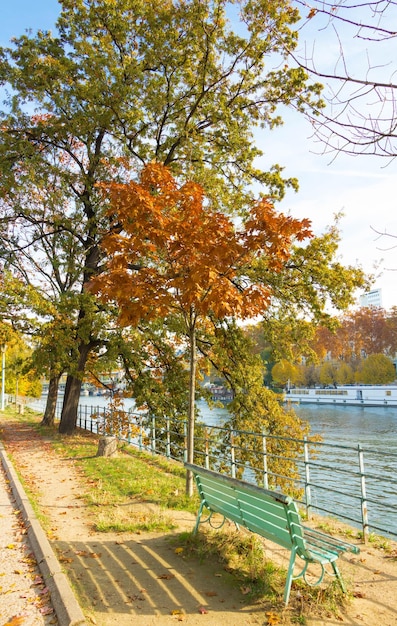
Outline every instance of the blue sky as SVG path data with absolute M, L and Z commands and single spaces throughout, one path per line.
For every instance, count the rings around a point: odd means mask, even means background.
M 340 249 L 342 261 L 349 264 L 360 263 L 367 272 L 372 272 L 375 264 L 382 273 L 373 286 L 382 289 L 383 305 L 387 309 L 397 304 L 397 248 L 392 250 L 393 240 L 378 237 L 373 229 L 397 234 L 396 160 L 389 163 L 382 159 L 374 157 L 351 157 L 341 154 L 334 159 L 329 155 L 322 155 L 323 147 L 313 139 L 311 125 L 299 114 L 290 111 L 285 117 L 285 125 L 280 129 L 256 135 L 257 142 L 266 155 L 260 160 L 264 168 L 276 162 L 285 167 L 286 176 L 296 176 L 300 182 L 300 190 L 298 194 L 290 192 L 278 208 L 297 217 L 307 217 L 311 219 L 316 233 L 322 232 L 333 220 L 334 215 L 342 211 L 345 216 L 341 222 L 342 239 Z M 11 37 L 22 34 L 26 29 L 51 29 L 59 12 L 59 6 L 56 0 L 1 0 L 0 45 L 7 45 Z M 319 61 L 324 61 L 327 68 L 333 69 L 337 60 L 339 41 L 332 29 L 327 32 L 309 30 L 307 35 Z M 352 68 L 366 66 L 367 43 L 359 40 L 350 41 L 345 44 L 346 58 Z M 394 42 L 390 42 L 382 47 L 378 46 L 385 74 L 391 75 L 396 58 Z
M 1 13 L 0 26 L 0 45 L 7 45 L 11 37 L 23 34 L 26 29 L 33 29 L 33 31 L 40 29 L 51 29 L 59 14 L 59 3 L 55 0 L 0 0 Z

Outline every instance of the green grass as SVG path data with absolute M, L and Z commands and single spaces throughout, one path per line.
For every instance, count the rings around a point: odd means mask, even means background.
M 55 450 L 61 457 L 74 459 L 74 466 L 80 474 L 82 490 L 81 497 L 86 505 L 94 528 L 101 532 L 134 532 L 149 531 L 158 532 L 175 529 L 175 525 L 167 511 L 176 510 L 185 510 L 195 514 L 199 505 L 198 496 L 189 499 L 185 494 L 185 470 L 181 464 L 161 457 L 138 451 L 130 446 L 120 446 L 117 456 L 111 458 L 97 457 L 98 437 L 88 432 L 78 430 L 71 436 L 60 435 L 54 428 L 40 427 L 37 414 L 27 408 L 22 416 L 8 406 L 7 416 L 22 423 L 28 423 L 45 439 L 51 442 Z M 37 513 L 34 492 L 19 474 Z M 40 516 L 47 530 L 48 526 L 46 519 Z
M 230 574 L 242 591 L 247 601 L 252 602 L 264 596 L 274 602 L 282 596 L 285 583 L 286 572 L 282 569 L 277 567 L 266 558 L 263 541 L 257 536 L 244 531 L 240 532 L 234 529 L 224 528 L 220 531 L 206 529 L 195 535 L 188 533 L 180 533 L 177 538 L 178 546 L 183 546 L 185 557 L 195 557 L 202 563 L 215 554 L 218 561 L 223 565 L 223 570 Z
M 115 457 L 97 457 L 98 437 L 91 434 L 79 431 L 71 436 L 61 436 L 52 430 L 40 428 L 41 435 L 52 440 L 55 450 L 64 457 L 74 459 L 75 466 L 81 473 L 81 483 L 83 487 L 82 497 L 90 511 L 95 529 L 101 532 L 130 532 L 171 530 L 175 526 L 170 515 L 166 514 L 167 510 L 185 510 L 195 513 L 199 504 L 197 496 L 191 499 L 185 495 L 185 471 L 181 464 L 135 450 L 130 446 L 127 451 L 122 445 Z M 145 504 L 154 505 L 160 512 L 143 510 Z
M 374 533 L 369 533 L 367 539 L 368 543 L 372 544 L 376 549 L 381 550 L 387 553 L 391 553 L 392 549 L 391 542 L 386 538 L 378 535 Z M 360 539 L 364 539 L 364 535 L 362 531 L 359 531 L 358 535 Z
M 153 512 L 134 511 L 132 515 L 126 511 L 119 509 L 113 512 L 98 515 L 95 528 L 99 532 L 132 532 L 136 533 L 147 532 L 165 532 L 173 530 L 177 527 L 172 518 L 164 512 L 157 513 Z

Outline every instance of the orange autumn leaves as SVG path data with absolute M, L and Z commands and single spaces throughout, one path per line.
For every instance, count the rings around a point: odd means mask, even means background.
M 108 213 L 112 220 L 111 232 L 103 239 L 103 247 L 107 255 L 106 271 L 93 279 L 90 288 L 104 300 L 116 302 L 119 308 L 119 320 L 122 325 L 135 325 L 142 319 L 148 320 L 165 316 L 174 311 L 203 316 L 212 314 L 221 319 L 230 316 L 243 319 L 260 314 L 269 305 L 272 294 L 270 287 L 256 278 L 255 269 L 259 263 L 265 263 L 267 272 L 281 272 L 291 253 L 292 243 L 312 236 L 309 220 L 298 220 L 276 212 L 272 204 L 264 199 L 255 204 L 246 220 L 237 228 L 231 218 L 212 208 L 201 186 L 191 181 L 179 186 L 165 166 L 152 162 L 144 168 L 139 181 L 126 184 L 112 183 L 102 185 L 103 193 L 109 201 Z

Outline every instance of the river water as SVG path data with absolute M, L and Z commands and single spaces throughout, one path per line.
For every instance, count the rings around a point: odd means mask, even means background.
M 397 452 L 397 407 L 374 407 L 326 405 L 301 405 L 292 406 L 298 416 L 310 423 L 312 433 L 321 435 L 325 442 L 332 444 L 342 444 L 352 446 L 360 444 L 364 447 L 376 448 L 382 451 Z M 210 409 L 203 401 L 198 404 L 199 412 L 199 420 L 209 425 L 219 425 L 228 418 L 228 411 L 223 408 Z M 109 400 L 101 396 L 81 396 L 80 401 L 80 406 L 105 408 Z M 133 400 L 125 399 L 125 409 L 134 408 Z
M 312 432 L 321 434 L 324 440 L 330 443 L 340 443 L 353 446 L 360 444 L 364 447 L 376 448 L 390 452 L 397 452 L 397 408 L 391 407 L 385 407 L 339 406 L 335 405 L 323 406 L 302 404 L 293 408 L 298 415 L 310 423 Z

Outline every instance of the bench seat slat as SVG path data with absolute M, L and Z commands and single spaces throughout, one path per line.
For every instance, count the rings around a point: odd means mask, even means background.
M 335 551 L 339 554 L 345 552 L 352 552 L 358 554 L 360 551 L 359 547 L 352 544 L 347 543 L 340 539 L 329 536 L 322 532 L 302 525 L 303 530 L 306 541 L 308 545 L 325 545 L 329 546 L 330 551 Z

